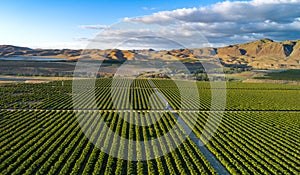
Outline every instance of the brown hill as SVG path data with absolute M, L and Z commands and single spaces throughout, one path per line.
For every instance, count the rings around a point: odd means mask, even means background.
M 0 45 L 0 56 L 6 56 L 21 55 L 25 54 L 31 51 L 32 51 L 32 49 L 25 47 L 21 47 L 9 45 Z
M 265 38 L 266 39 L 258 40 L 253 42 L 220 48 L 217 48 L 218 56 L 225 64 L 232 65 L 239 64 L 238 62 L 251 66 L 255 68 L 274 68 L 272 69 L 281 68 L 300 68 L 299 59 L 300 61 L 300 40 L 293 41 L 275 42 L 269 39 Z
M 242 44 L 230 45 L 225 47 L 217 48 L 182 49 L 157 51 L 151 49 L 143 50 L 121 50 L 117 49 L 103 50 L 98 49 L 82 50 L 78 50 L 64 49 L 60 50 L 56 49 L 33 49 L 8 45 L 0 45 L 0 56 L 10 57 L 11 56 L 29 56 L 62 57 L 70 59 L 102 59 L 118 61 L 155 59 L 172 60 L 187 60 L 190 62 L 201 59 L 219 58 L 225 66 L 248 67 L 268 69 L 287 68 L 300 68 L 300 40 L 276 42 L 266 38 L 264 39 L 258 40 L 251 42 Z

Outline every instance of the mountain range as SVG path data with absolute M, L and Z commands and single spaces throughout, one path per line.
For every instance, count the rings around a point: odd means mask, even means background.
M 103 59 L 116 61 L 137 60 L 153 59 L 176 60 L 180 60 L 192 62 L 194 61 L 206 59 L 219 59 L 223 65 L 230 67 L 230 66 L 237 67 L 251 67 L 261 69 L 283 69 L 287 68 L 296 69 L 300 68 L 300 40 L 291 40 L 280 42 L 276 42 L 265 37 L 264 39 L 258 40 L 252 42 L 232 45 L 216 48 L 200 48 L 168 50 L 162 50 L 156 51 L 152 49 L 140 50 L 127 50 L 111 49 L 107 50 L 95 49 L 87 49 L 85 50 L 81 49 L 77 50 L 67 49 L 34 49 L 9 45 L 0 45 L 0 57 L 25 56 L 51 57 L 62 58 L 67 58 L 68 60 L 87 59 Z

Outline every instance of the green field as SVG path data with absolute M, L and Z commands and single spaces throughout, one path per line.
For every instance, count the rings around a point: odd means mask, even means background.
M 124 79 L 114 84 L 113 79 L 97 79 L 94 87 L 88 87 L 85 79 L 76 83 L 76 88 L 85 93 L 81 94 L 72 94 L 72 81 L 57 81 L 41 84 L 17 84 L 0 86 L 0 137 L 0 174 L 135 174 L 217 174 L 217 172 L 191 138 L 187 138 L 177 149 L 159 158 L 142 161 L 131 161 L 115 158 L 106 153 L 90 142 L 81 129 L 75 114 L 84 115 L 87 119 L 86 126 L 93 128 L 97 123 L 97 115 L 100 114 L 106 125 L 113 131 L 124 138 L 137 141 L 154 139 L 166 134 L 175 124 L 177 119 L 173 112 L 164 111 L 166 105 L 156 96 L 152 95 L 156 92 L 147 79 Z M 208 149 L 227 170 L 231 174 L 300 174 L 300 86 L 277 84 L 262 84 L 226 83 L 226 102 L 225 111 L 221 122 L 213 137 L 206 145 Z M 181 86 L 179 89 L 173 81 L 164 79 L 152 79 L 154 84 L 167 100 L 170 105 L 191 128 L 198 138 L 204 141 L 208 134 L 202 131 L 208 119 L 217 120 L 214 116 L 218 116 L 222 112 L 223 106 L 217 106 L 211 109 L 212 88 L 208 82 L 197 82 L 197 88 L 200 100 L 199 104 L 190 83 L 186 81 L 178 82 Z M 96 130 L 91 134 L 98 140 L 94 141 L 111 147 L 111 151 L 117 151 L 120 156 L 128 153 L 126 149 L 136 150 L 137 154 L 128 156 L 139 156 L 142 149 L 148 154 L 154 154 L 176 142 L 183 132 L 183 128 L 176 130 L 176 134 L 166 140 L 166 144 L 162 143 L 157 147 L 135 147 L 129 148 L 105 137 L 106 133 Z M 147 126 L 132 125 L 128 121 L 136 120 L 144 124 L 157 120 L 154 124 Z M 80 100 L 80 109 L 74 107 L 72 95 L 77 95 Z M 95 94 L 95 104 L 83 96 L 87 94 Z M 224 95 L 224 87 L 214 87 L 217 94 Z M 187 101 L 188 107 L 182 110 L 181 105 L 183 101 Z M 145 117 L 139 118 L 138 112 L 133 113 L 130 109 L 143 113 Z M 196 120 L 195 127 L 191 124 Z M 186 93 L 186 97 L 179 94 Z M 114 100 L 114 94 L 118 99 Z
M 300 79 L 300 70 L 298 69 L 291 69 L 287 70 L 278 72 L 271 72 L 266 74 L 265 76 L 261 77 L 255 77 L 255 79 L 263 79 L 280 80 L 286 80 L 299 81 Z

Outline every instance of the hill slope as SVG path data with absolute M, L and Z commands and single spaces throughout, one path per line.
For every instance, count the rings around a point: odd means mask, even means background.
M 245 67 L 276 69 L 281 68 L 300 68 L 300 40 L 276 42 L 266 38 L 265 39 L 257 40 L 249 43 L 230 45 L 225 47 L 215 48 L 180 49 L 165 51 L 155 51 L 151 49 L 147 50 L 121 50 L 115 49 L 107 50 L 93 49 L 89 50 L 53 49 L 33 49 L 8 45 L 0 45 L 0 56 L 4 57 L 17 56 L 37 56 L 58 57 L 62 57 L 70 59 L 103 59 L 116 61 L 137 60 L 153 59 L 176 60 L 197 61 L 195 60 L 202 59 L 219 58 L 222 63 L 226 66 Z
M 294 41 L 275 42 L 269 39 L 263 39 L 252 42 L 243 44 L 239 44 L 225 47 L 217 49 L 218 56 L 224 63 L 229 64 L 245 64 L 252 67 L 257 68 L 300 68 L 300 40 Z

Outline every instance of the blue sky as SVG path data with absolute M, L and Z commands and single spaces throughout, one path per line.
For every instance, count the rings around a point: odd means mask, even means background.
M 250 1 L 230 1 L 224 2 L 211 0 L 207 1 L 201 0 L 176 0 L 170 1 L 148 0 L 137 0 L 127 1 L 123 0 L 81 1 L 54 0 L 50 1 L 23 0 L 0 1 L 0 14 L 2 18 L 0 29 L 0 44 L 8 44 L 32 47 L 35 48 L 84 48 L 91 38 L 95 38 L 96 34 L 102 31 L 101 25 L 109 26 L 121 21 L 132 22 L 136 24 L 159 25 L 166 25 L 174 23 L 173 18 L 179 19 L 182 23 L 193 27 L 194 33 L 196 29 L 214 46 L 218 46 L 225 45 L 229 43 L 245 42 L 264 37 L 270 37 L 275 40 L 296 39 L 300 28 L 300 2 L 297 0 L 290 1 L 286 0 L 270 0 L 262 1 L 258 0 Z M 285 32 L 285 27 L 293 28 Z M 242 18 L 235 18 L 240 15 Z M 275 11 L 280 11 L 280 15 Z M 253 10 L 253 9 L 260 9 L 257 11 Z M 115 37 L 119 37 L 117 33 Z

